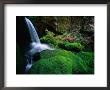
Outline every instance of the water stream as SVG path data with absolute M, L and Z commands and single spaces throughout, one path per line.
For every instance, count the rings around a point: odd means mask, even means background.
M 52 48 L 48 45 L 46 44 L 42 44 L 40 41 L 39 37 L 35 28 L 32 23 L 29 19 L 25 17 L 25 20 L 28 27 L 29 33 L 30 34 L 32 43 L 30 43 L 31 47 L 29 51 L 26 52 L 25 57 L 26 55 L 26 59 L 27 63 L 26 61 L 25 73 L 27 73 L 30 68 L 32 67 L 32 63 L 33 55 L 44 50 L 48 50 L 46 49 L 50 50 L 54 50 L 54 48 Z

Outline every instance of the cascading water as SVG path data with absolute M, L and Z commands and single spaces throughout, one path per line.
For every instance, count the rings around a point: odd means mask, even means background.
M 37 33 L 35 28 L 31 22 L 30 20 L 25 17 L 25 20 L 27 24 L 29 29 L 28 29 L 31 36 L 32 43 L 33 42 L 41 43 L 40 42 L 40 40 Z
M 31 44 L 31 48 L 28 52 L 27 50 L 25 57 L 26 56 L 27 63 L 26 66 L 25 72 L 26 74 L 31 67 L 32 67 L 32 63 L 33 55 L 38 52 L 40 52 L 47 49 L 50 50 L 54 50 L 54 49 L 50 47 L 46 44 L 41 44 L 40 40 L 37 33 L 35 28 L 32 23 L 29 19 L 25 17 L 26 25 L 27 23 L 28 28 L 31 38 L 32 43 Z

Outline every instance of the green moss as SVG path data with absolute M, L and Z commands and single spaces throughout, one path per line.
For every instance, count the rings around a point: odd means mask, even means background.
M 62 56 L 54 56 L 56 57 L 52 57 L 47 59 L 42 59 L 35 63 L 33 65 L 29 72 L 29 73 L 36 74 L 71 74 L 72 72 L 72 63 L 70 62 L 73 62 L 69 59 Z
M 87 73 L 87 68 L 88 68 L 84 61 L 78 56 L 76 54 L 74 57 L 73 55 L 72 62 L 72 66 L 73 64 L 72 69 L 72 73 L 75 74 L 83 74 Z M 88 73 L 89 73 L 89 72 L 88 71 Z
M 82 49 L 85 47 L 80 44 L 82 43 L 76 42 L 72 43 L 68 42 L 62 42 L 64 43 L 60 43 L 58 46 L 61 48 L 65 49 L 66 50 L 73 51 L 77 52 L 78 50 L 78 52 L 82 50 Z
M 57 56 L 63 56 L 67 58 L 71 58 L 72 60 L 72 58 L 75 54 L 69 51 L 58 49 L 54 50 L 51 50 L 53 51 L 47 50 L 43 51 L 39 54 L 41 54 L 41 59 L 46 59 Z
M 94 53 L 92 52 L 81 52 L 77 54 L 79 55 L 77 56 L 80 56 L 85 62 L 89 67 L 94 68 Z
M 92 52 L 82 52 L 78 53 L 78 56 L 82 58 L 84 63 L 86 64 L 87 68 L 87 74 L 93 74 L 94 72 L 94 53 Z
M 86 62 L 81 58 L 79 57 L 81 56 L 76 55 L 73 53 L 69 51 L 58 49 L 54 50 L 50 51 L 50 50 L 43 51 L 40 53 L 41 57 L 41 59 L 33 64 L 33 65 L 29 72 L 31 74 L 88 74 L 86 73 L 90 74 L 93 73 L 93 69 L 87 66 Z

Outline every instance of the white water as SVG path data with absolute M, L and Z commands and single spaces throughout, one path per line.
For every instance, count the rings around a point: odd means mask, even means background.
M 27 50 L 25 57 L 26 56 L 27 63 L 25 71 L 26 74 L 31 67 L 32 67 L 32 63 L 33 55 L 37 53 L 37 52 L 41 52 L 41 51 L 49 49 L 47 50 L 55 50 L 48 45 L 46 44 L 41 44 L 40 40 L 37 33 L 35 28 L 30 20 L 25 17 L 25 20 L 27 24 L 28 28 L 31 38 L 32 42 L 31 44 L 31 48 L 28 52 Z
M 25 20 L 28 26 L 29 34 L 30 32 L 32 42 L 40 43 L 40 40 L 37 33 L 35 28 L 30 20 L 25 17 Z

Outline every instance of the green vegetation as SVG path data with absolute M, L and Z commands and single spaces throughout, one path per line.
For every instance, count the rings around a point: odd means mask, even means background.
M 52 32 L 48 32 L 48 34 L 44 36 L 40 39 L 42 43 L 54 44 L 52 45 L 56 46 L 57 44 L 57 42 L 54 37 L 55 34 Z
M 78 56 L 82 58 L 87 65 L 92 68 L 94 68 L 94 53 L 92 52 L 81 52 L 77 54 L 79 55 Z
M 48 50 L 41 52 L 41 59 L 33 64 L 33 65 L 29 72 L 31 74 L 84 74 L 88 73 L 91 74 L 93 73 L 93 69 L 87 65 L 85 61 L 80 57 L 69 51 L 58 49 L 57 50 L 53 50 L 53 51 Z
M 75 55 L 73 54 L 72 53 L 65 50 L 62 50 L 58 49 L 56 50 L 49 51 L 51 50 L 42 51 L 40 54 L 41 54 L 41 59 L 37 62 L 35 64 L 34 63 L 32 68 L 31 68 L 29 73 L 37 73 L 41 74 L 45 73 L 50 74 L 50 73 L 59 74 L 71 74 L 72 72 L 72 55 Z
M 87 68 L 88 68 L 81 58 L 76 55 L 76 56 L 73 57 L 72 62 L 73 60 L 72 65 L 73 63 L 72 72 L 74 74 L 85 74 L 87 72 Z
M 78 52 L 82 50 L 84 47 L 80 44 L 82 43 L 76 42 L 72 43 L 68 42 L 62 42 L 64 43 L 60 43 L 59 46 L 59 47 L 64 49 L 66 50 L 73 51 L 77 51 L 75 52 L 79 51 Z
M 71 58 L 71 60 L 74 54 L 72 52 L 64 50 L 58 49 L 54 50 L 51 51 L 49 50 L 43 51 L 41 53 L 41 59 L 46 59 L 56 56 L 63 56 L 69 58 Z
M 42 59 L 37 62 L 33 64 L 32 68 L 31 68 L 29 73 L 36 74 L 71 74 L 72 72 L 72 64 L 70 59 L 68 58 L 66 58 L 62 56 L 54 56 L 56 57 L 52 57 L 47 59 Z

